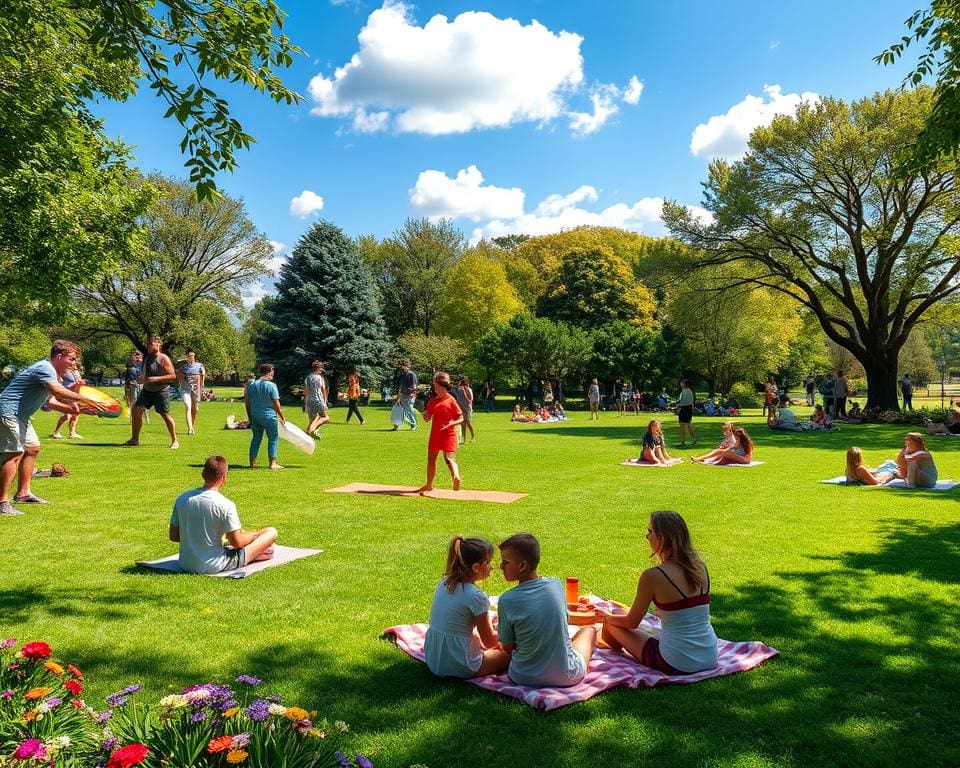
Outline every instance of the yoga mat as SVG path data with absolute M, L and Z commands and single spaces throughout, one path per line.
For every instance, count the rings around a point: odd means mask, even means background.
M 720 464 L 712 462 L 700 462 L 703 466 L 726 467 L 731 467 L 744 468 L 757 466 L 765 464 L 765 462 L 753 460 L 747 464 L 739 464 L 735 463 L 727 464 Z
M 434 490 L 421 495 L 428 498 L 463 501 L 478 501 L 498 503 L 511 503 L 529 494 L 497 491 L 465 490 L 455 491 L 448 489 L 435 488 Z M 399 486 L 375 484 L 357 482 L 338 487 L 325 490 L 331 493 L 351 493 L 411 497 L 418 497 L 417 488 L 413 486 Z
M 619 463 L 624 466 L 645 467 L 652 467 L 661 468 L 678 465 L 684 463 L 679 459 L 667 464 L 654 464 L 649 462 L 627 459 Z
M 939 480 L 934 488 L 917 488 L 907 485 L 905 480 L 901 479 L 896 479 L 884 484 L 876 485 L 868 485 L 857 483 L 848 483 L 845 476 L 839 476 L 830 479 L 818 481 L 823 484 L 846 485 L 858 485 L 867 489 L 888 488 L 927 491 L 937 491 L 941 492 L 948 491 L 960 486 L 960 482 L 951 480 Z
M 631 657 L 604 649 L 596 649 L 591 658 L 587 674 L 578 685 L 567 688 L 535 688 L 513 684 L 506 675 L 492 675 L 463 681 L 490 691 L 518 699 L 533 708 L 548 711 L 570 704 L 586 700 L 608 689 L 620 685 L 635 689 L 641 686 L 652 687 L 661 684 L 691 684 L 707 679 L 749 670 L 779 654 L 776 649 L 759 642 L 732 642 L 718 639 L 719 660 L 717 666 L 709 670 L 689 675 L 671 676 L 642 665 Z M 393 626 L 385 630 L 385 636 L 394 639 L 398 648 L 420 662 L 424 662 L 423 646 L 428 623 Z M 643 624 L 659 629 L 659 618 L 647 613 Z M 577 631 L 577 627 L 570 627 L 571 632 Z
M 279 545 L 274 545 L 274 555 L 272 559 L 250 563 L 241 568 L 210 574 L 185 574 L 189 575 L 200 575 L 225 578 L 240 579 L 271 567 L 277 566 L 303 558 L 322 553 L 322 549 L 301 548 Z M 136 565 L 152 570 L 177 573 L 185 573 L 179 570 L 178 555 L 172 555 L 161 559 L 152 561 L 137 561 Z
M 279 424 L 279 436 L 283 439 L 292 444 L 300 450 L 309 455 L 313 454 L 315 450 L 316 444 L 313 438 L 293 423 L 287 422 Z

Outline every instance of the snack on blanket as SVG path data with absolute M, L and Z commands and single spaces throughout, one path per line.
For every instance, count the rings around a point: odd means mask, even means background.
M 594 607 L 589 598 L 584 596 L 579 598 L 575 607 L 568 606 L 568 623 L 575 625 L 593 625 L 596 621 L 596 612 Z

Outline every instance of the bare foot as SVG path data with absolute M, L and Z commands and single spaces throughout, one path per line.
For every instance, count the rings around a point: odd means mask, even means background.
M 421 495 L 423 495 L 433 490 L 433 486 L 425 485 L 417 489 L 415 492 Z
M 275 462 L 270 464 L 269 469 L 274 470 L 280 470 L 284 469 L 284 467 Z
M 459 491 L 461 486 L 461 477 L 457 477 L 453 479 L 453 490 L 455 491 Z

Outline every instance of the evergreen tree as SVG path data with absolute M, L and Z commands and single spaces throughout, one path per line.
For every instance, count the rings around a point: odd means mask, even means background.
M 357 369 L 364 377 L 377 380 L 382 373 L 391 347 L 377 302 L 370 274 L 361 261 L 357 245 L 332 223 L 322 221 L 317 223 L 300 239 L 287 262 L 281 269 L 277 297 L 265 307 L 266 332 L 256 343 L 259 358 L 275 364 L 278 386 L 287 391 L 301 382 L 313 359 L 325 362 L 332 394 L 337 378 Z

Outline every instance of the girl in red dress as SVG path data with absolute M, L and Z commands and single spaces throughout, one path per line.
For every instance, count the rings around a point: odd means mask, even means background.
M 439 372 L 434 375 L 433 384 L 435 395 L 429 402 L 424 413 L 424 421 L 432 423 L 428 446 L 427 479 L 425 485 L 418 489 L 418 493 L 425 493 L 432 490 L 436 472 L 436 461 L 441 451 L 450 470 L 453 482 L 453 490 L 460 490 L 461 478 L 456 460 L 457 438 L 457 426 L 463 422 L 463 414 L 455 398 L 450 394 L 451 382 L 449 375 L 444 372 Z

